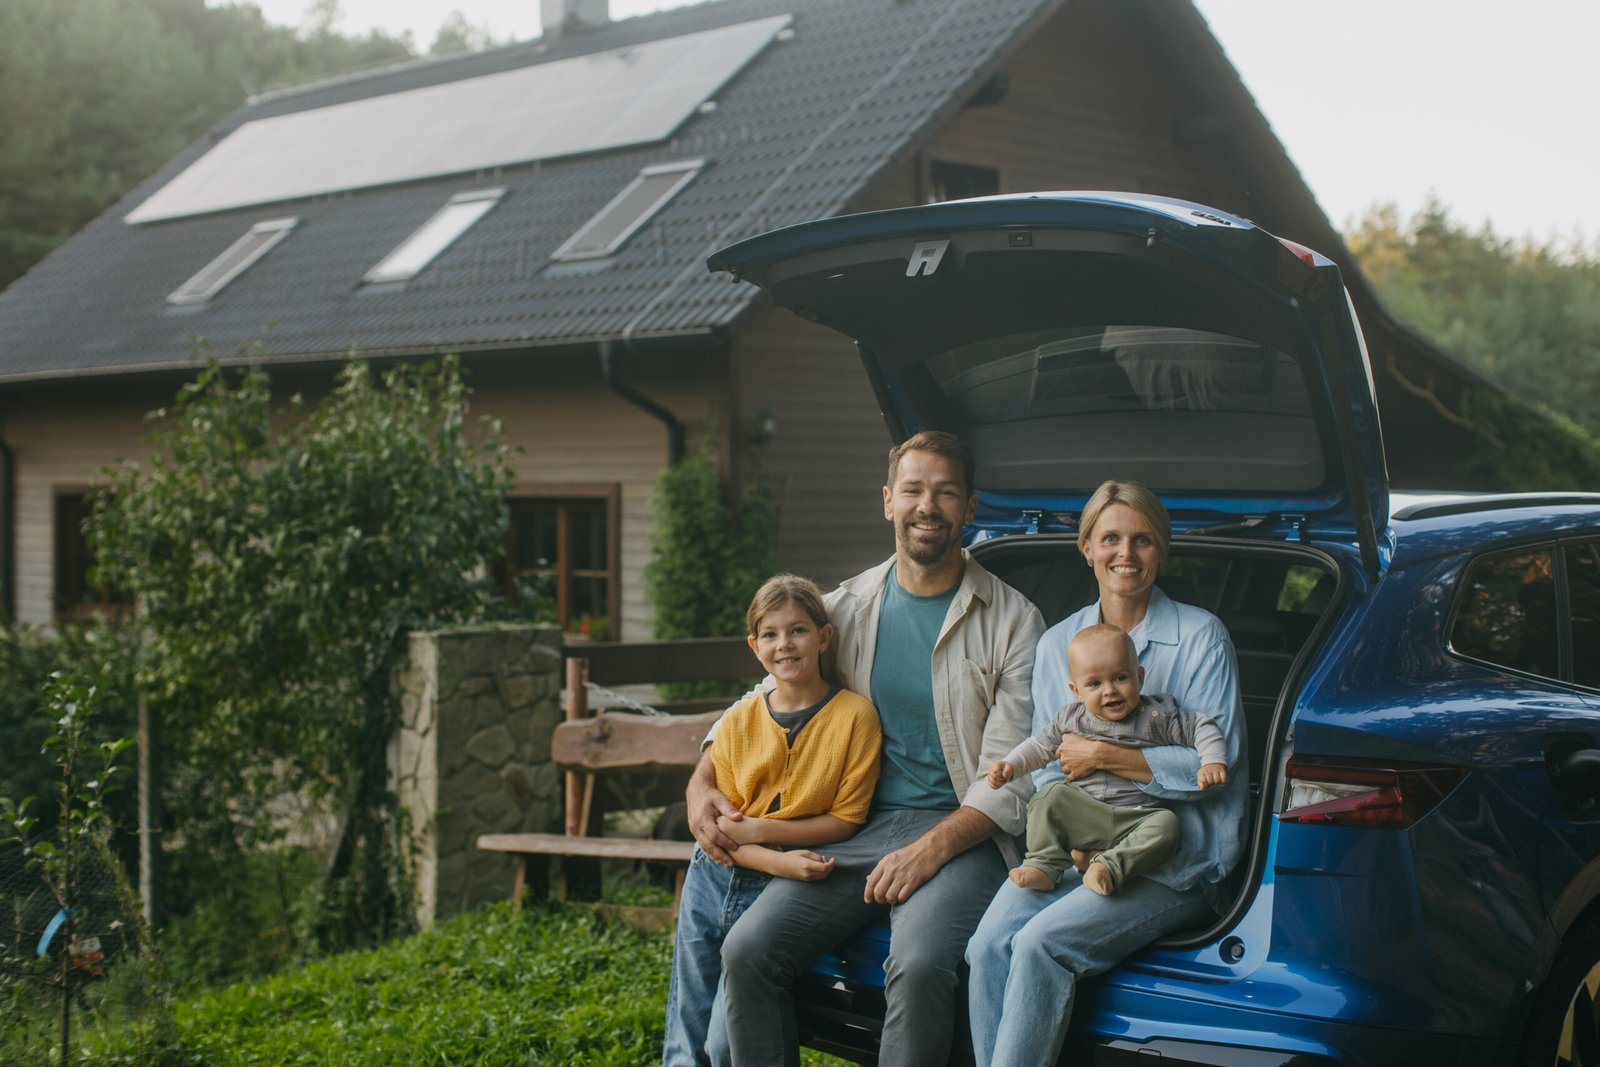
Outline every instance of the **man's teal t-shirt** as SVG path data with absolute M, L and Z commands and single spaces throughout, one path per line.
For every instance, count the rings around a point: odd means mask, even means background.
M 932 653 L 957 587 L 927 598 L 905 592 L 891 568 L 881 601 L 876 650 L 871 677 L 871 698 L 877 707 L 882 727 L 882 772 L 874 797 L 875 809 L 949 809 L 958 805 L 940 741 L 934 712 L 932 678 Z

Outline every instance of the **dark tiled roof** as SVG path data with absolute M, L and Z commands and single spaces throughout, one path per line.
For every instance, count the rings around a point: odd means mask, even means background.
M 373 353 L 522 348 L 611 338 L 705 333 L 729 326 L 759 294 L 706 271 L 704 257 L 714 247 L 767 229 L 840 212 L 889 164 L 904 158 L 921 135 L 958 107 L 1058 0 L 718 0 L 568 35 L 547 47 L 538 41 L 444 61 L 420 63 L 259 99 L 229 118 L 0 295 L 0 380 L 105 373 L 182 365 L 201 336 L 223 357 L 260 338 L 273 358 L 308 360 L 358 347 Z M 131 209 L 243 122 L 784 14 L 793 15 L 793 38 L 775 41 L 715 96 L 716 109 L 690 117 L 666 143 L 137 226 L 122 221 Z M 647 164 L 704 157 L 707 169 L 602 268 L 550 267 L 549 255 Z M 508 189 L 500 204 L 410 283 L 383 291 L 361 288 L 361 276 L 456 193 L 494 185 Z M 165 298 L 257 221 L 299 215 L 296 231 L 207 304 L 170 308 Z

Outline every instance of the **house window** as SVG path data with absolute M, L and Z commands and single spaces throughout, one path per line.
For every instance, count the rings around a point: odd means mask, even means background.
M 503 187 L 456 194 L 437 212 L 366 274 L 363 280 L 368 284 L 405 281 L 418 274 L 498 203 L 504 192 Z
M 55 502 L 55 600 L 57 617 L 68 619 L 84 619 L 112 614 L 120 601 L 107 588 L 94 584 L 90 578 L 95 559 L 84 532 L 84 524 L 93 511 L 93 495 L 86 492 L 58 493 Z
M 929 167 L 929 194 L 926 202 L 934 203 L 980 196 L 996 195 L 1000 192 L 999 172 L 991 168 L 932 160 Z
M 202 303 L 218 292 L 251 266 L 286 237 L 298 222 L 297 216 L 261 221 L 167 297 L 168 302 L 177 305 Z
M 536 495 L 520 495 L 509 498 L 510 518 L 507 551 L 506 584 L 530 590 L 541 599 L 564 628 L 586 627 L 595 636 L 614 634 L 617 611 L 617 492 L 615 487 L 578 487 L 556 487 Z
M 607 256 L 619 248 L 695 178 L 704 165 L 703 159 L 648 166 L 590 220 L 552 254 L 554 260 L 576 260 Z

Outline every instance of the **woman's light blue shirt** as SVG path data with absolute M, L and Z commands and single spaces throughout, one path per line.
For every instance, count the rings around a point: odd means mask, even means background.
M 1159 588 L 1153 589 L 1145 618 L 1131 633 L 1145 675 L 1142 692 L 1172 694 L 1180 706 L 1213 717 L 1227 742 L 1229 782 L 1222 788 L 1202 791 L 1197 787 L 1198 755 L 1192 747 L 1165 746 L 1142 749 L 1153 777 L 1140 787 L 1152 796 L 1169 799 L 1182 828 L 1179 852 L 1149 876 L 1175 890 L 1201 884 L 1210 900 L 1215 885 L 1225 877 L 1240 855 L 1248 793 L 1245 728 L 1235 652 L 1226 629 L 1217 617 L 1202 609 L 1172 601 Z M 1068 686 L 1067 645 L 1079 631 L 1101 620 L 1098 600 L 1046 630 L 1036 650 L 1032 683 L 1034 732 L 1045 728 L 1059 708 L 1076 700 Z M 1057 762 L 1033 773 L 1036 789 L 1065 777 Z

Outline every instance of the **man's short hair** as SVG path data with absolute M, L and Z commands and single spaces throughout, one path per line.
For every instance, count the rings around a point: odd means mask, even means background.
M 770 578 L 758 589 L 747 611 L 747 625 L 750 636 L 756 636 L 761 619 L 778 608 L 793 604 L 806 614 L 819 629 L 829 624 L 822 593 L 818 585 L 810 579 L 787 573 L 781 573 Z
M 964 495 L 969 495 L 975 490 L 975 460 L 971 446 L 955 435 L 944 431 L 923 430 L 890 449 L 888 455 L 888 471 L 886 484 L 890 489 L 894 486 L 901 457 L 910 451 L 924 451 L 943 456 L 958 462 L 962 469 Z

